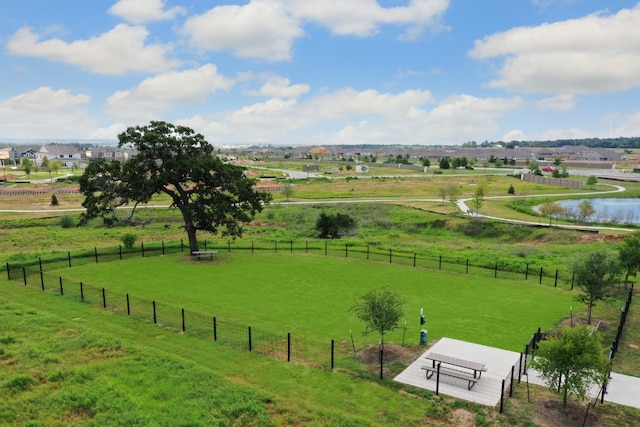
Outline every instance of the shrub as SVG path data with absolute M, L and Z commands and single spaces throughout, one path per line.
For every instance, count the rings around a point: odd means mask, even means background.
M 131 249 L 134 245 L 136 241 L 137 237 L 137 236 L 131 233 L 127 233 L 122 236 L 120 240 L 121 240 L 127 249 Z
M 515 189 L 513 185 L 510 185 L 508 189 L 508 194 L 515 194 Z
M 69 215 L 65 215 L 60 218 L 60 224 L 62 228 L 70 228 L 74 226 L 75 222 L 73 217 Z
M 59 203 L 56 194 L 52 194 L 51 199 L 51 205 L 53 206 L 57 206 Z

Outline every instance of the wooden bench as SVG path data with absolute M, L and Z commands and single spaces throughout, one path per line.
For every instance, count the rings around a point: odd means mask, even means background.
M 214 255 L 215 255 L 219 252 L 217 251 L 193 251 L 192 254 L 193 256 L 197 256 L 199 261 L 201 258 L 201 256 L 205 256 L 209 255 L 211 260 L 213 260 Z
M 467 373 L 460 371 L 443 367 L 439 363 L 440 367 L 440 371 L 439 374 L 448 376 L 464 380 L 468 382 L 468 390 L 471 390 L 474 385 L 479 381 L 479 377 L 474 377 L 471 373 Z M 422 369 L 427 371 L 426 376 L 427 380 L 431 378 L 435 372 L 436 374 L 439 367 L 422 366 L 421 370 Z

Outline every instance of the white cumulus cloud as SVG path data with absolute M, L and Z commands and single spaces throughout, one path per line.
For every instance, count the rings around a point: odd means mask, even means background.
M 576 93 L 594 93 L 620 91 L 640 86 L 640 3 L 633 8 L 620 10 L 617 14 L 598 13 L 581 18 L 546 24 L 535 27 L 520 27 L 491 35 L 476 41 L 474 47 L 469 53 L 471 57 L 478 59 L 503 58 L 498 78 L 488 83 L 489 87 L 510 89 L 524 92 L 555 93 L 563 94 Z
M 420 32 L 415 30 L 427 26 L 434 26 L 449 6 L 449 0 L 410 0 L 406 6 L 383 7 L 375 0 L 285 0 L 285 2 L 295 16 L 319 23 L 328 28 L 335 34 L 344 35 L 368 36 L 377 32 L 380 25 L 389 24 L 401 25 L 410 27 L 406 34 L 406 38 L 411 38 Z
M 116 75 L 131 72 L 156 72 L 169 70 L 179 65 L 179 61 L 167 59 L 166 55 L 171 51 L 170 46 L 159 44 L 146 45 L 145 41 L 148 36 L 148 32 L 144 27 L 119 24 L 111 30 L 96 37 L 68 42 L 55 38 L 40 41 L 41 36 L 35 33 L 28 27 L 23 27 L 10 37 L 6 47 L 10 53 L 16 55 L 43 58 L 53 61 L 58 61 L 77 66 L 81 68 L 95 73 Z
M 135 88 L 114 93 L 106 101 L 105 110 L 110 116 L 125 119 L 135 117 L 150 120 L 159 112 L 170 110 L 180 103 L 200 103 L 205 102 L 210 94 L 220 90 L 228 91 L 234 86 L 234 81 L 218 73 L 217 67 L 211 63 L 195 69 L 163 73 L 144 80 Z
M 293 41 L 304 34 L 299 22 L 290 15 L 280 2 L 273 0 L 253 0 L 242 6 L 230 5 L 214 7 L 203 14 L 188 19 L 182 29 L 193 45 L 199 49 L 206 51 L 229 51 L 240 57 L 265 59 L 271 61 L 285 61 L 291 58 Z
M 86 111 L 86 106 L 90 100 L 89 95 L 79 94 L 73 94 L 67 90 L 55 90 L 49 87 L 40 87 L 35 90 L 17 95 L 0 101 L 0 126 L 4 137 L 21 138 L 45 138 L 68 137 L 72 135 L 78 137 L 86 137 L 96 124 Z
M 110 13 L 134 24 L 144 24 L 149 22 L 167 20 L 172 19 L 177 16 L 186 14 L 186 9 L 178 6 L 165 10 L 165 5 L 163 0 L 120 0 L 109 9 Z

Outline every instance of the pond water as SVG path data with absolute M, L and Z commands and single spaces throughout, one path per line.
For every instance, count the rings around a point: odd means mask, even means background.
M 564 216 L 572 218 L 579 218 L 580 214 L 580 203 L 586 200 L 590 201 L 595 211 L 595 213 L 586 219 L 590 222 L 605 222 L 621 224 L 640 224 L 640 198 L 606 198 L 604 199 L 583 199 L 559 201 L 558 204 L 564 208 L 566 213 Z

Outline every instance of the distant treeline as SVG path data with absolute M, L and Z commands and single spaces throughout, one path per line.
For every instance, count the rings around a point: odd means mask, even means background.
M 506 148 L 525 147 L 550 147 L 573 146 L 583 146 L 595 148 L 597 147 L 606 148 L 640 148 L 640 137 L 620 137 L 616 138 L 597 138 L 575 139 L 567 139 L 540 141 L 530 141 L 490 142 L 486 141 L 482 143 L 478 144 L 474 141 L 467 142 L 461 145 L 465 148 L 473 148 L 477 147 L 486 148 L 500 144 Z

